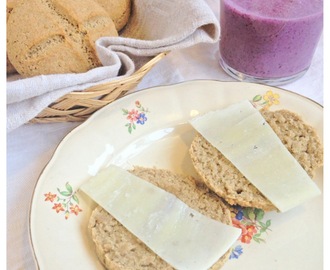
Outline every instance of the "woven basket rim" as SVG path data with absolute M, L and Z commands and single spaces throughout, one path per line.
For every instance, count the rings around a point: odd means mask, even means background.
M 152 68 L 156 64 L 170 52 L 162 52 L 152 58 L 130 76 L 112 80 L 112 81 L 105 83 L 92 86 L 83 90 L 73 91 L 64 95 L 44 109 L 35 117 L 28 122 L 32 123 L 68 122 L 84 121 L 96 111 L 114 101 L 124 96 L 129 90 L 133 89 Z

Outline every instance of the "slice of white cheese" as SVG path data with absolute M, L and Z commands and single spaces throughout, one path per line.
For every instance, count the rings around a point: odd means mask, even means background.
M 282 143 L 276 134 L 260 113 L 250 102 L 246 100 L 232 105 L 222 110 L 213 111 L 197 117 L 190 121 L 191 125 L 208 141 L 222 153 L 252 184 L 282 212 L 289 210 L 320 194 L 320 190 L 301 166 Z
M 198 270 L 208 269 L 222 256 L 229 250 L 240 235 L 241 230 L 209 218 L 192 209 L 172 194 L 114 165 L 110 165 L 81 186 L 80 189 L 106 210 L 124 226 L 148 246 L 152 250 L 164 260 L 177 269 Z

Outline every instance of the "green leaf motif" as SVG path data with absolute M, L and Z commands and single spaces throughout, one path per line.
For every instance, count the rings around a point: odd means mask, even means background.
M 128 131 L 131 135 L 132 131 L 132 127 L 130 123 L 128 127 Z
M 261 243 L 261 242 L 265 243 L 265 240 L 255 235 L 253 236 L 253 240 L 257 242 L 257 243 Z
M 264 211 L 260 209 L 255 209 L 256 216 L 256 220 L 261 221 L 263 219 L 264 215 Z
M 70 196 L 71 194 L 71 192 L 66 191 L 63 191 L 59 192 L 60 194 L 66 197 Z
M 128 114 L 128 110 L 126 109 L 122 109 L 123 114 L 126 115 Z
M 252 237 L 258 238 L 262 235 L 261 234 L 260 232 L 253 235 L 255 236 Z
M 243 212 L 244 217 L 249 218 L 249 213 L 250 213 L 252 209 L 250 208 L 245 208 L 244 207 Z
M 67 190 L 71 195 L 73 191 L 73 190 L 71 185 L 67 182 L 65 185 Z
M 253 102 L 257 102 L 261 100 L 262 98 L 262 96 L 261 95 L 257 95 L 253 98 Z
M 73 195 L 72 198 L 77 204 L 79 204 L 79 200 L 77 196 L 75 195 Z
M 243 211 L 243 215 L 247 218 L 252 221 L 255 220 L 256 216 L 254 212 L 254 209 L 252 208 L 245 208 Z

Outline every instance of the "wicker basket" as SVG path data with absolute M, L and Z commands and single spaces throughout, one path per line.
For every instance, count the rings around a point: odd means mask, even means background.
M 34 123 L 67 122 L 84 121 L 96 111 L 101 108 L 126 94 L 130 90 L 134 88 L 142 79 L 147 72 L 168 53 L 165 52 L 158 55 L 153 58 L 133 74 L 130 76 L 125 78 L 112 81 L 108 83 L 98 85 L 88 88 L 83 91 L 74 91 L 65 95 L 50 105 L 46 108 L 29 122 Z

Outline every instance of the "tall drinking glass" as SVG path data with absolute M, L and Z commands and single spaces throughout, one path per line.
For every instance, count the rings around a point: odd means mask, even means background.
M 233 77 L 239 80 L 244 81 L 263 83 L 273 85 L 278 85 L 290 82 L 302 76 L 308 70 L 316 48 L 323 30 L 323 0 L 220 0 L 220 23 L 221 27 L 220 48 L 220 63 L 224 70 Z

